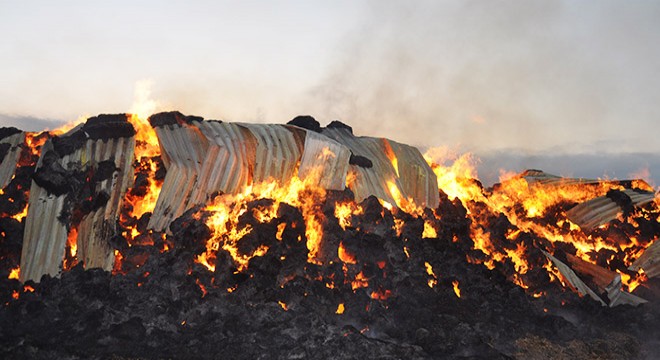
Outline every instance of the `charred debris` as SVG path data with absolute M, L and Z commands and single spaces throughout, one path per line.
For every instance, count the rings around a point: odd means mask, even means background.
M 589 359 L 654 358 L 660 345 L 660 283 L 658 279 L 660 212 L 654 190 L 642 181 L 610 181 L 562 178 L 532 169 L 488 189 L 456 168 L 432 163 L 415 148 L 386 139 L 354 136 L 351 127 L 336 121 L 324 128 L 310 116 L 299 116 L 284 126 L 220 122 L 172 112 L 153 115 L 148 121 L 131 115 L 101 115 L 62 133 L 27 133 L 11 128 L 0 129 L 0 236 L 0 354 L 5 358 L 54 359 L 171 359 L 175 358 L 300 359 L 467 359 Z

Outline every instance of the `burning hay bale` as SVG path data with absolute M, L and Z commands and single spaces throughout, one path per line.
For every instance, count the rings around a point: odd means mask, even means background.
M 63 257 L 67 248 L 73 257 L 77 257 L 88 268 L 98 267 L 111 270 L 115 259 L 110 240 L 116 233 L 116 225 L 123 197 L 132 179 L 132 171 L 135 131 L 124 115 L 100 115 L 60 136 L 50 139 L 43 147 L 30 190 L 29 209 L 25 224 L 20 279 L 39 281 L 43 274 L 56 275 L 65 267 L 70 266 Z

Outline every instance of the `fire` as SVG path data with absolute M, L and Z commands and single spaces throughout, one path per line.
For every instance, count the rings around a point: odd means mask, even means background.
M 360 288 L 365 288 L 369 286 L 368 280 L 364 275 L 362 271 L 356 275 L 354 280 L 351 283 L 352 290 L 354 291 Z
M 284 311 L 288 311 L 288 306 L 285 302 L 281 301 L 278 301 L 278 303 Z
M 477 179 L 476 165 L 478 161 L 472 154 L 468 153 L 462 155 L 456 159 L 451 166 L 446 166 L 440 165 L 452 159 L 447 153 L 440 156 L 437 155 L 438 151 L 433 148 L 427 151 L 424 155 L 437 177 L 438 183 L 438 188 L 447 194 L 450 200 L 457 198 L 464 204 L 470 200 L 480 201 L 485 199 L 481 188 L 472 180 Z
M 248 264 L 250 259 L 255 256 L 262 256 L 269 250 L 264 245 L 251 254 L 240 254 L 238 250 L 238 242 L 253 230 L 250 225 L 239 228 L 239 217 L 247 211 L 247 205 L 250 201 L 262 198 L 274 199 L 272 207 L 268 209 L 262 209 L 252 213 L 256 221 L 267 222 L 275 218 L 281 203 L 285 203 L 300 209 L 305 220 L 305 226 L 306 244 L 309 251 L 308 256 L 308 262 L 319 262 L 316 258 L 323 234 L 321 224 L 323 217 L 319 207 L 325 196 L 325 190 L 314 185 L 314 176 L 307 177 L 303 180 L 295 176 L 285 184 L 281 184 L 274 180 L 249 186 L 241 193 L 234 195 L 225 195 L 219 196 L 204 210 L 211 215 L 207 218 L 206 223 L 213 232 L 211 239 L 207 242 L 206 252 L 198 257 L 197 261 L 213 271 L 216 252 L 221 248 L 230 253 L 240 270 L 244 269 Z M 284 231 L 285 224 L 279 224 L 276 236 L 280 241 Z
M 78 232 L 76 228 L 72 228 L 69 232 L 67 238 L 67 247 L 69 250 L 68 254 L 65 254 L 63 265 L 63 268 L 66 270 L 70 269 L 77 264 L 77 242 Z
M 457 280 L 456 280 L 452 281 L 452 283 L 454 292 L 458 298 L 461 298 L 461 291 L 459 287 L 459 281 Z
M 347 264 L 356 264 L 357 262 L 355 256 L 349 253 L 345 248 L 343 244 L 343 242 L 342 241 L 339 245 L 338 250 L 338 256 L 340 260 Z
M 202 296 L 200 297 L 204 298 L 208 293 L 208 292 L 206 288 L 201 282 L 199 279 L 196 279 L 196 283 L 200 289 L 202 293 Z
M 343 314 L 345 310 L 345 308 L 344 303 L 340 303 L 337 308 L 335 313 L 338 314 Z
M 359 215 L 363 213 L 363 209 L 359 205 L 354 202 L 339 202 L 335 204 L 335 210 L 334 214 L 336 218 L 337 218 L 342 229 L 346 230 L 346 228 L 351 226 L 351 216 L 355 215 Z
M 79 125 L 85 122 L 90 116 L 86 115 L 81 115 L 76 119 L 65 124 L 49 132 L 53 135 L 55 135 L 59 136 L 66 133 L 67 132 Z
M 147 184 L 144 193 L 136 194 L 130 191 L 125 195 L 125 201 L 131 205 L 132 209 L 128 215 L 137 219 L 141 218 L 145 213 L 153 212 L 162 186 L 162 181 L 156 181 L 155 176 L 158 166 L 155 159 L 161 155 L 161 150 L 157 135 L 155 131 L 148 121 L 148 117 L 158 110 L 159 104 L 155 101 L 151 99 L 151 82 L 147 80 L 141 80 L 136 83 L 135 88 L 134 101 L 130 110 L 131 114 L 127 119 L 133 126 L 136 131 L 135 139 L 136 141 L 135 152 L 135 156 L 138 166 L 136 170 L 136 177 L 138 172 L 143 172 L 148 174 L 146 180 Z M 129 231 L 125 235 L 129 241 L 133 240 L 140 232 L 133 226 L 126 226 Z
M 432 277 L 432 278 L 428 280 L 428 285 L 431 289 L 432 288 L 437 285 L 438 281 L 437 282 L 437 277 L 433 270 L 432 266 L 427 262 L 424 263 L 426 270 L 427 274 Z
M 14 219 L 20 222 L 27 216 L 28 210 L 28 205 L 27 202 L 23 209 L 20 213 L 12 216 Z
M 18 280 L 20 276 L 20 267 L 16 267 L 16 268 L 11 269 L 10 273 L 8 277 L 8 279 L 13 279 Z
M 392 294 L 391 290 L 387 289 L 379 289 L 377 290 L 372 292 L 370 296 L 372 299 L 377 300 L 384 301 L 388 299 Z
M 428 239 L 433 238 L 437 238 L 438 236 L 436 231 L 431 224 L 428 220 L 424 222 L 424 228 L 423 232 L 422 237 Z

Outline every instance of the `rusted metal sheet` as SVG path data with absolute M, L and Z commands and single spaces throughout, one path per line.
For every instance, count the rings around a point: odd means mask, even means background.
M 240 123 L 239 125 L 248 129 L 252 134 L 256 141 L 256 147 L 248 147 L 249 151 L 255 150 L 253 154 L 248 154 L 249 159 L 254 159 L 253 179 L 253 183 L 260 183 L 269 180 L 274 180 L 284 183 L 293 177 L 296 173 L 298 163 L 304 148 L 305 133 L 300 131 L 295 131 L 293 127 L 289 127 L 281 125 L 257 124 Z
M 30 280 L 39 281 L 43 275 L 57 276 L 62 268 L 67 239 L 73 227 L 77 227 L 77 258 L 88 268 L 98 267 L 111 271 L 114 260 L 114 250 L 109 244 L 110 238 L 116 234 L 116 224 L 124 195 L 133 180 L 134 137 L 135 131 L 124 115 L 100 115 L 73 129 L 60 137 L 55 137 L 44 144 L 36 169 L 30 192 L 29 209 L 26 219 L 21 262 L 20 281 Z
M 323 134 L 347 146 L 351 151 L 353 155 L 368 159 L 370 163 L 356 161 L 350 165 L 348 185 L 355 195 L 357 201 L 361 201 L 367 197 L 373 195 L 392 204 L 403 207 L 405 201 L 411 201 L 418 206 L 437 207 L 439 202 L 439 195 L 437 189 L 437 180 L 436 176 L 421 154 L 418 149 L 386 139 L 367 137 L 355 137 L 347 127 L 334 127 L 322 129 Z
M 622 290 L 621 275 L 596 265 L 587 262 L 570 254 L 566 254 L 566 263 L 548 253 L 543 251 L 546 257 L 554 264 L 564 277 L 576 291 L 582 295 L 588 295 L 602 305 L 612 307 L 625 304 L 635 306 L 648 302 L 637 296 Z M 589 279 L 589 283 L 585 282 L 583 279 Z
M 13 128 L 3 128 L 4 132 L 6 136 L 0 139 L 0 153 L 3 157 L 0 160 L 0 189 L 4 189 L 9 184 L 13 177 L 20 158 L 22 149 L 20 145 L 24 144 L 26 135 L 25 133 Z
M 647 277 L 651 278 L 656 277 L 660 275 L 660 242 L 656 239 L 654 243 L 646 249 L 642 255 L 633 263 L 629 269 L 635 271 L 643 270 Z
M 583 231 L 589 231 L 607 223 L 615 219 L 619 213 L 623 213 L 624 209 L 627 207 L 641 206 L 651 202 L 655 199 L 655 193 L 636 189 L 625 189 L 623 190 L 610 190 L 607 195 L 595 198 L 575 206 L 566 213 L 569 220 L 579 226 Z

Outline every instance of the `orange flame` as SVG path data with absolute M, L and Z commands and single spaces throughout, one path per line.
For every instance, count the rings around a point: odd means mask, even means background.
M 8 279 L 13 279 L 18 280 L 20 276 L 20 267 L 16 267 L 16 268 L 11 269 L 10 273 L 8 277 Z
M 459 281 L 457 280 L 456 280 L 452 281 L 452 283 L 454 292 L 458 298 L 461 298 L 461 291 L 459 287 Z

